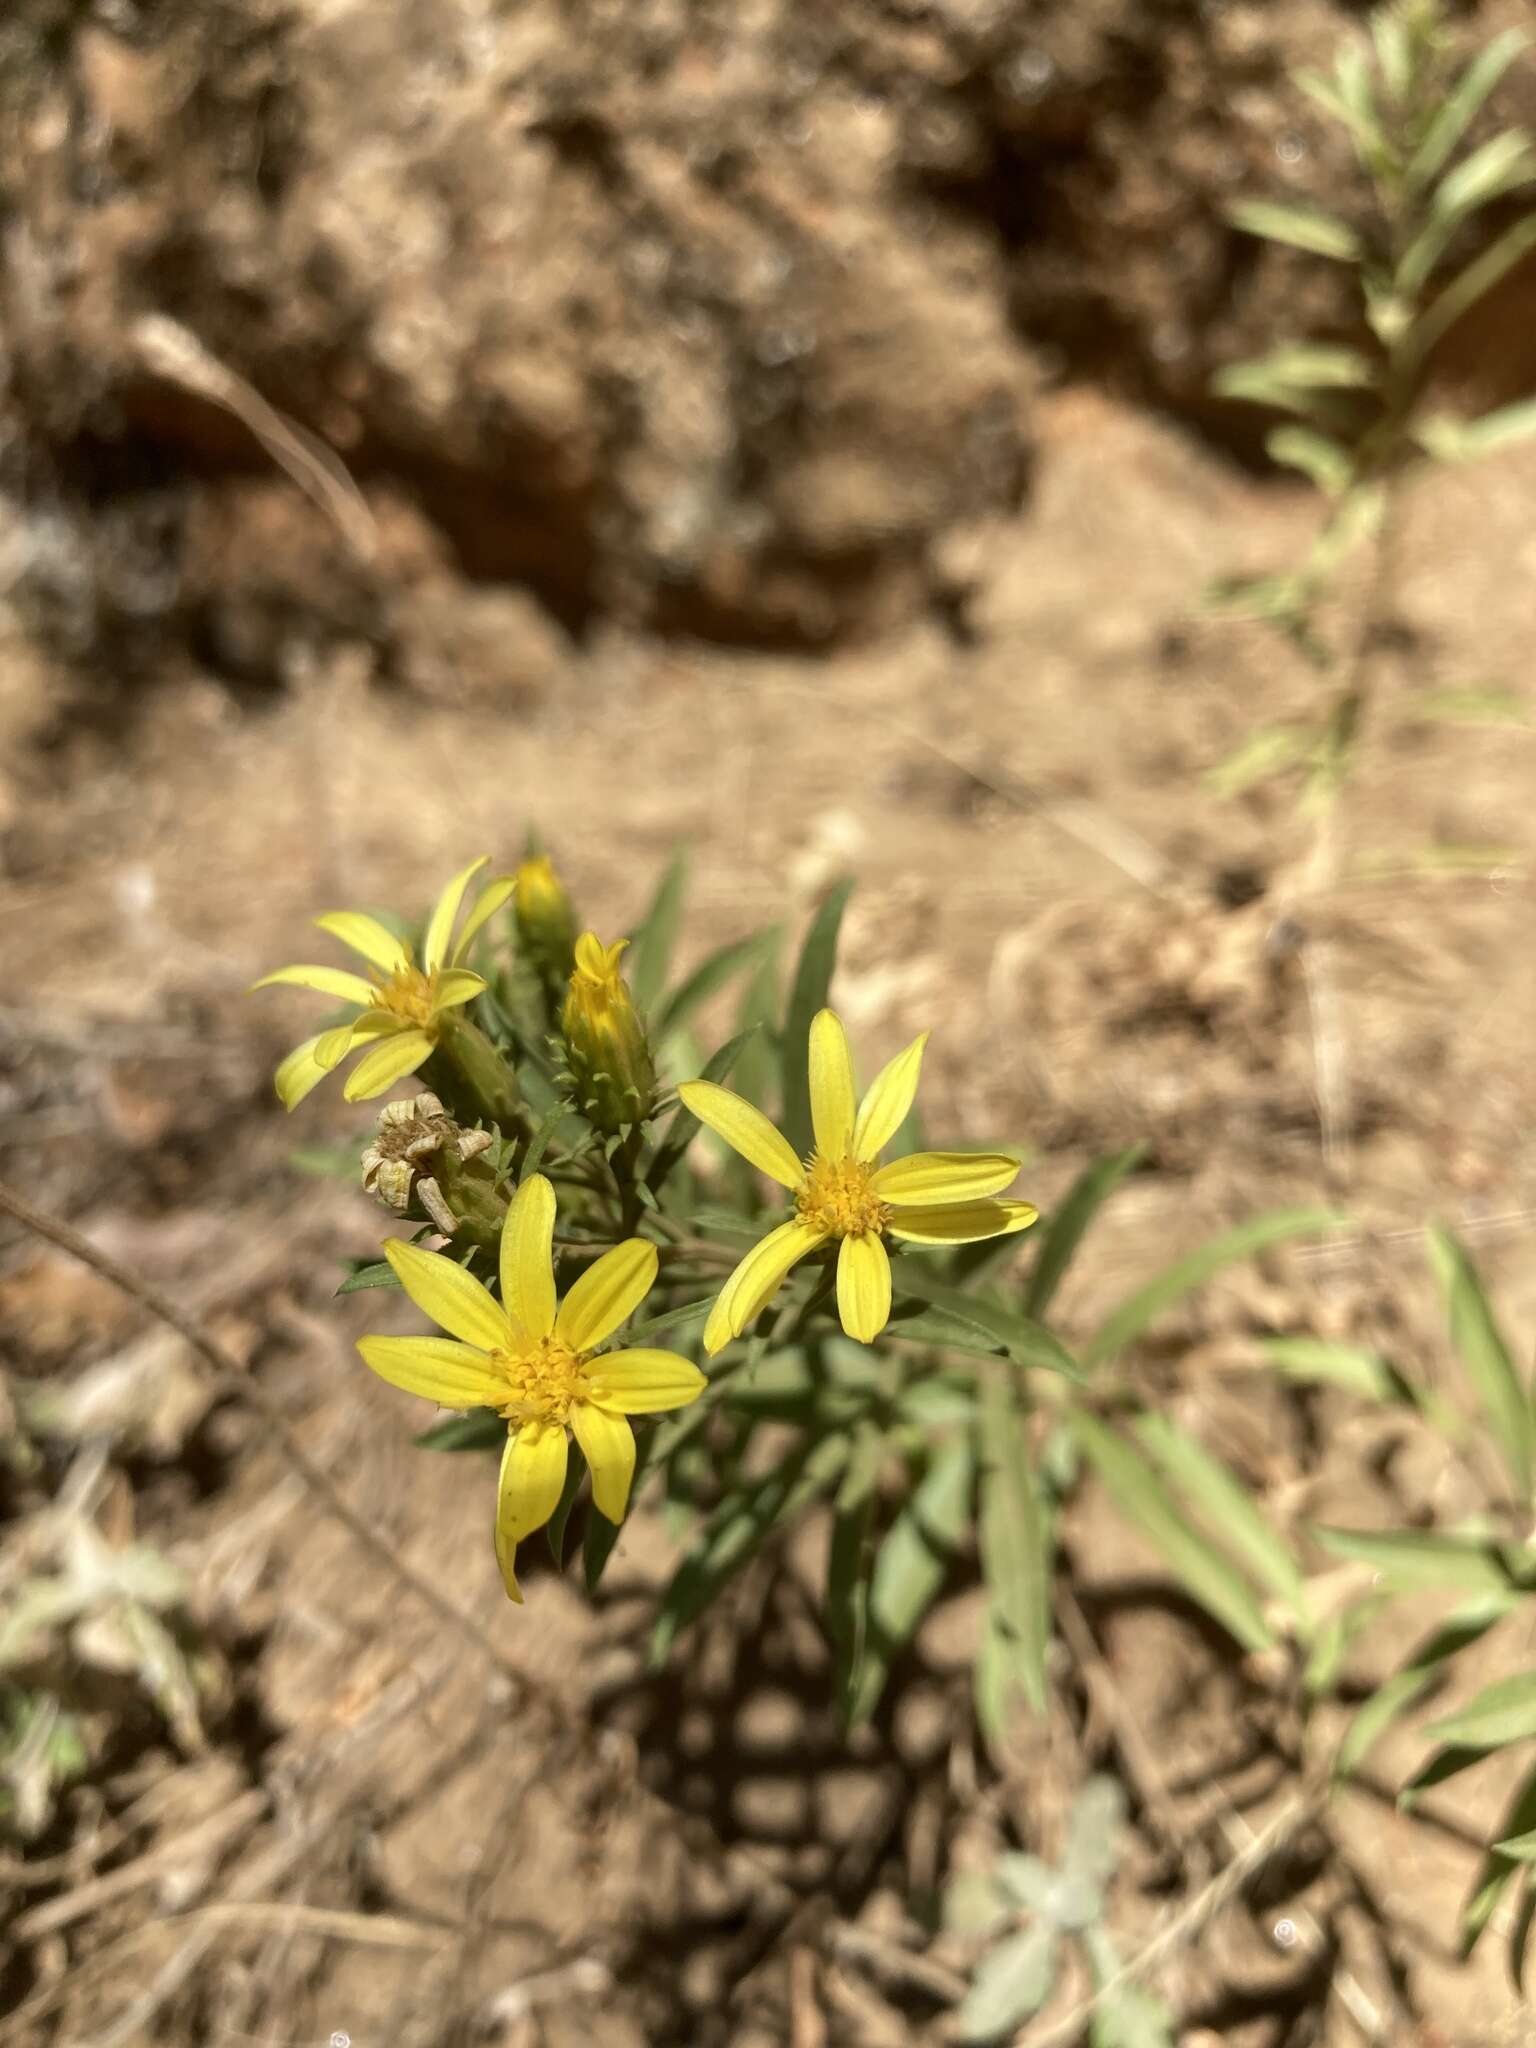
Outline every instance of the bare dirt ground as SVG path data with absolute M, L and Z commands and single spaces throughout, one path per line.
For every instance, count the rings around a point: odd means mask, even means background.
M 323 1092 L 285 1120 L 268 1081 L 304 1006 L 241 993 L 269 965 L 307 955 L 307 918 L 333 903 L 421 903 L 441 874 L 483 848 L 507 860 L 536 820 L 598 929 L 623 931 L 675 841 L 696 850 L 695 948 L 806 908 L 836 874 L 858 876 L 837 997 L 870 1063 L 930 1024 L 933 1128 L 1034 1147 L 1025 1186 L 1044 1208 L 1104 1149 L 1145 1139 L 1148 1162 L 1112 1206 L 1062 1305 L 1067 1329 L 1181 1248 L 1258 1209 L 1334 1193 L 1356 1220 L 1347 1238 L 1236 1269 L 1162 1329 L 1136 1370 L 1250 1480 L 1277 1522 L 1447 1519 L 1477 1509 L 1476 1486 L 1413 1426 L 1264 1379 L 1251 1340 L 1273 1330 L 1368 1340 L 1463 1404 L 1418 1233 L 1439 1212 L 1472 1242 L 1517 1342 L 1535 1326 L 1531 740 L 1525 732 L 1417 720 L 1416 688 L 1490 683 L 1528 694 L 1536 457 L 1432 483 L 1411 507 L 1393 638 L 1349 833 L 1374 872 L 1279 918 L 1306 837 L 1281 793 L 1223 805 L 1200 782 L 1254 724 L 1305 704 L 1308 672 L 1260 629 L 1211 623 L 1196 602 L 1208 575 L 1282 556 L 1306 530 L 1307 506 L 1105 399 L 1070 390 L 1041 405 L 1032 501 L 977 539 L 959 612 L 826 657 L 748 654 L 600 630 L 563 670 L 502 692 L 403 693 L 342 654 L 273 696 L 179 672 L 102 711 L 85 703 L 26 758 L 0 911 L 7 1178 L 204 1316 L 350 1501 L 485 1627 L 515 1678 L 421 1607 L 316 1503 L 240 1404 L 199 1391 L 199 1362 L 76 1266 L 7 1226 L 0 1245 L 6 1371 L 52 1382 L 158 1343 L 150 1416 L 100 1482 L 102 1526 L 159 1545 L 187 1568 L 214 1665 L 203 1754 L 179 1755 L 153 1716 L 129 1713 L 24 1870 L 0 1861 L 11 1938 L 0 2043 L 341 2043 L 374 2048 L 479 2040 L 865 2048 L 943 2038 L 969 1952 L 929 1927 L 940 1877 L 1003 1842 L 1054 1847 L 1071 1794 L 1095 1766 L 1126 1780 L 1135 1819 L 1112 1920 L 1123 1954 L 1155 1934 L 1297 1796 L 1277 1688 L 1197 1616 L 1091 1487 L 1068 1522 L 1055 1704 L 992 1759 L 973 1735 L 967 1671 L 976 1605 L 963 1586 L 927 1624 L 875 1727 L 846 1747 L 829 1709 L 808 1542 L 761 1569 L 658 1678 L 644 1667 L 639 1617 L 671 1549 L 658 1521 L 637 1517 L 595 1611 L 546 1568 L 508 1609 L 486 1539 L 490 1474 L 410 1451 L 411 1407 L 362 1372 L 350 1343 L 381 1311 L 331 1299 L 338 1257 L 373 1247 L 380 1217 L 358 1192 L 295 1172 L 292 1151 L 350 1136 L 356 1116 Z M 1153 1970 L 1191 2048 L 1373 2041 L 1448 2048 L 1530 2039 L 1496 1939 L 1461 1966 L 1452 1923 L 1508 1784 L 1490 1767 L 1400 1818 L 1392 1794 L 1423 1749 L 1410 1731 Z M 1344 1063 L 1350 1118 L 1325 1171 L 1317 1094 L 1318 1057 Z M 1415 872 L 1428 842 L 1495 849 L 1468 875 Z M 1487 1679 L 1531 1648 L 1504 1631 L 1457 1682 Z M 1387 1626 L 1358 1659 L 1363 1685 L 1412 1640 Z M 1046 2042 L 1085 1987 L 1069 1978 L 1030 2042 Z M 1321 936 L 1337 983 L 1321 1011 L 1309 964 Z

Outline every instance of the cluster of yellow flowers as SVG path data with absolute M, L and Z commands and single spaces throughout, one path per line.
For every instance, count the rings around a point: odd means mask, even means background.
M 447 1336 L 363 1337 L 363 1360 L 388 1383 L 453 1409 L 490 1408 L 507 1421 L 495 1525 L 495 1549 L 509 1596 L 521 1600 L 513 1564 L 517 1543 L 552 1519 L 566 1484 L 570 1430 L 588 1463 L 597 1510 L 616 1523 L 627 1510 L 636 1449 L 627 1416 L 678 1409 L 706 1391 L 706 1374 L 678 1352 L 645 1348 L 603 1349 L 646 1298 L 658 1274 L 658 1245 L 634 1234 L 598 1255 L 557 1304 L 553 1263 L 556 1199 L 550 1178 L 532 1171 L 512 1194 L 499 1235 L 499 1299 L 456 1259 L 395 1239 L 383 1249 L 406 1294 Z M 488 985 L 462 962 L 491 917 L 510 902 L 522 953 L 551 992 L 565 984 L 559 1020 L 569 1098 L 600 1132 L 634 1131 L 661 1100 L 649 1041 L 619 966 L 626 941 L 607 946 L 577 924 L 547 856 L 483 885 L 453 938 L 465 891 L 487 862 L 475 861 L 450 880 L 430 915 L 420 953 L 363 912 L 330 912 L 315 923 L 363 957 L 371 975 L 312 965 L 286 966 L 254 985 L 293 984 L 341 999 L 357 1014 L 298 1045 L 276 1069 L 276 1092 L 290 1111 L 355 1049 L 366 1048 L 344 1085 L 347 1100 L 366 1100 L 452 1051 L 486 1103 L 517 1102 L 516 1081 L 497 1050 L 460 1014 Z M 1033 1206 L 1000 1196 L 1019 1171 L 1014 1154 L 925 1152 L 877 1164 L 915 1102 L 927 1032 L 882 1068 L 860 1103 L 845 1029 L 834 1011 L 823 1008 L 810 1025 L 808 1082 L 814 1149 L 806 1160 L 756 1106 L 712 1080 L 685 1081 L 675 1091 L 688 1111 L 793 1198 L 791 1212 L 754 1245 L 725 1280 L 703 1331 L 710 1358 L 757 1321 L 797 1261 L 835 1242 L 837 1311 L 845 1334 L 865 1344 L 878 1338 L 891 1316 L 892 1270 L 885 1240 L 947 1247 L 1019 1231 L 1036 1219 Z

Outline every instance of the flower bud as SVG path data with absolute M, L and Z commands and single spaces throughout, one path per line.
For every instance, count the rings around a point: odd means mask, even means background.
M 627 940 L 606 947 L 589 931 L 575 943 L 575 963 L 562 1013 L 562 1033 L 577 1105 L 599 1130 L 614 1133 L 649 1116 L 656 1098 L 656 1074 L 645 1032 L 617 963 Z
M 543 980 L 558 987 L 573 971 L 578 926 L 574 909 L 548 855 L 538 855 L 524 860 L 516 870 L 513 900 L 514 919 L 522 949 Z

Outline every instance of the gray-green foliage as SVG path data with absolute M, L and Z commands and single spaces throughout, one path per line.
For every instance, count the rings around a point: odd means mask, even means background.
M 1001 1855 L 992 1871 L 966 1874 L 952 1881 L 945 1895 L 946 1922 L 954 1932 L 991 1937 L 975 1969 L 957 2021 L 963 2040 L 985 2044 L 1008 2036 L 1043 2007 L 1055 1986 L 1062 1946 L 1073 1941 L 1080 1946 L 1097 1998 L 1089 2036 L 1095 2048 L 1172 2048 L 1172 2020 L 1158 1999 L 1121 1976 L 1121 1963 L 1105 1926 L 1106 1894 L 1116 1868 L 1124 1815 L 1122 1788 L 1111 1778 L 1095 1777 L 1084 1785 L 1073 1805 L 1060 1865 L 1052 1866 L 1036 1855 L 1013 1853 Z
M 1383 516 L 1396 479 L 1417 463 L 1473 460 L 1536 434 L 1536 399 L 1514 403 L 1469 420 L 1433 409 L 1431 376 L 1437 347 L 1457 324 L 1536 247 L 1536 211 L 1508 217 L 1508 200 L 1536 183 L 1536 145 L 1521 127 L 1478 133 L 1488 100 L 1529 39 L 1509 30 L 1463 62 L 1456 54 L 1440 0 L 1397 0 L 1371 17 L 1369 42 L 1354 38 L 1341 49 L 1330 74 L 1299 73 L 1296 83 L 1349 136 L 1360 172 L 1359 191 L 1340 213 L 1256 198 L 1233 205 L 1229 216 L 1244 231 L 1348 268 L 1359 294 L 1358 331 L 1348 340 L 1290 340 L 1218 374 L 1217 392 L 1289 416 L 1267 436 L 1271 458 L 1302 473 L 1326 499 L 1327 511 L 1306 559 L 1284 571 L 1224 580 L 1211 593 L 1218 606 L 1277 623 L 1322 668 L 1334 662 L 1317 613 L 1342 562 L 1364 542 L 1381 539 Z M 1282 772 L 1302 771 L 1313 798 L 1324 797 L 1347 773 L 1358 707 L 1348 690 L 1317 723 L 1268 728 L 1253 735 L 1212 779 L 1231 793 Z
M 1469 1254 L 1448 1232 L 1436 1226 L 1429 1234 L 1430 1261 L 1441 1288 L 1451 1340 L 1473 1401 L 1474 1421 L 1464 1426 L 1450 1406 L 1417 1393 L 1406 1376 L 1365 1355 L 1320 1346 L 1281 1352 L 1274 1362 L 1298 1376 L 1339 1385 L 1387 1405 L 1415 1408 L 1444 1442 L 1448 1458 L 1483 1443 L 1505 1470 L 1505 1492 L 1476 1527 L 1369 1531 L 1321 1528 L 1313 1532 L 1325 1552 L 1368 1568 L 1374 1583 L 1351 1610 L 1363 1630 L 1389 1601 L 1433 1597 L 1438 1618 L 1415 1649 L 1355 1712 L 1333 1757 L 1333 1772 L 1342 1780 L 1360 1768 L 1388 1729 L 1428 1696 L 1456 1680 L 1456 1659 L 1502 1624 L 1516 1666 L 1529 1663 L 1530 1620 L 1536 1613 L 1536 1549 L 1531 1434 L 1536 1412 L 1532 1390 L 1522 1383 L 1490 1300 Z M 1516 1668 L 1427 1725 L 1433 1748 L 1399 1795 L 1408 1809 L 1439 1785 L 1508 1751 L 1536 1752 L 1536 1670 Z M 1473 1948 L 1501 1903 L 1508 1903 L 1510 1972 L 1519 1983 L 1536 1902 L 1528 1837 L 1536 1826 L 1536 1767 L 1533 1760 L 1520 1780 L 1461 1915 L 1462 1949 Z M 1460 1596 L 1448 1615 L 1443 1604 L 1446 1593 Z

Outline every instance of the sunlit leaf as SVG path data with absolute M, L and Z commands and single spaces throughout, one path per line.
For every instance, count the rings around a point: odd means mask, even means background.
M 1234 226 L 1255 236 L 1301 248 L 1315 254 L 1346 262 L 1358 261 L 1363 252 L 1358 234 L 1347 223 L 1318 209 L 1272 201 L 1250 200 L 1236 202 L 1227 208 L 1227 216 Z
M 1536 1671 L 1519 1673 L 1486 1686 L 1467 1705 L 1429 1726 L 1428 1736 L 1450 1747 L 1489 1750 L 1536 1736 Z
M 1414 1397 L 1411 1387 L 1391 1365 L 1377 1355 L 1357 1347 L 1307 1338 L 1292 1337 L 1258 1339 L 1258 1348 L 1268 1362 L 1290 1378 L 1312 1384 L 1331 1385 L 1361 1397 L 1384 1403 L 1411 1403 Z
M 1431 1263 L 1447 1301 L 1452 1341 L 1465 1365 L 1512 1476 L 1518 1496 L 1524 1502 L 1531 1498 L 1535 1427 L 1530 1406 L 1476 1269 L 1461 1245 L 1443 1227 L 1433 1225 L 1428 1234 Z
M 1497 1596 L 1507 1593 L 1518 1581 L 1511 1572 L 1503 1551 L 1492 1542 L 1448 1534 L 1418 1530 L 1360 1531 L 1318 1526 L 1312 1531 L 1318 1543 L 1332 1555 L 1372 1566 L 1392 1587 L 1417 1590 L 1439 1587 Z
M 1287 1545 L 1258 1508 L 1251 1492 L 1226 1466 L 1195 1439 L 1161 1414 L 1149 1413 L 1137 1419 L 1134 1431 L 1179 1494 L 1260 1582 L 1300 1619 L 1306 1614 L 1304 1577 Z
M 982 1960 L 958 2015 L 960 2038 L 969 2043 L 992 2042 L 1016 2029 L 1045 2003 L 1054 1984 L 1058 1938 L 1055 1929 L 1043 1922 L 1000 1943 Z
M 1529 1868 L 1523 1860 L 1496 1849 L 1489 1851 L 1461 1916 L 1460 1933 L 1463 1958 L 1471 1953 L 1517 1875 Z M 1522 1782 L 1496 1831 L 1498 1840 L 1517 1838 L 1536 1828 L 1536 1768 Z
M 637 1006 L 645 1013 L 655 1004 L 667 982 L 672 953 L 681 920 L 688 880 L 689 856 L 686 847 L 679 847 L 670 861 L 642 921 L 635 930 L 625 965 L 631 993 Z
M 1025 1287 L 1022 1305 L 1026 1316 L 1041 1320 L 1046 1314 L 1081 1242 L 1097 1213 L 1123 1179 L 1135 1169 L 1145 1155 L 1145 1145 L 1137 1145 L 1094 1161 L 1075 1181 L 1065 1198 L 1036 1231 L 1035 1255 Z
M 1044 1710 L 1047 1694 L 1046 1653 L 1050 1630 L 1051 1528 L 1033 1468 L 1028 1426 L 1012 1376 L 995 1371 L 984 1378 L 979 1432 L 980 1482 L 980 1547 L 991 1607 L 1007 1640 L 1018 1648 L 1017 1666 L 1030 1706 L 1038 1713 Z
M 1190 1525 L 1176 1499 L 1141 1455 L 1109 1427 L 1080 1410 L 1069 1421 L 1075 1437 L 1120 1510 L 1164 1558 L 1191 1596 L 1223 1625 L 1247 1651 L 1268 1648 L 1276 1639 L 1252 1590 L 1232 1563 Z
M 939 1447 L 926 1473 L 898 1513 L 877 1553 L 871 1583 L 864 1664 L 850 1719 L 856 1723 L 869 1717 L 877 1704 L 894 1657 L 909 1640 L 941 1590 L 953 1560 L 963 1546 L 970 1525 L 975 1459 L 969 1431 Z
M 1347 1227 L 1347 1218 L 1321 1207 L 1271 1212 L 1256 1217 L 1210 1240 L 1168 1267 L 1132 1295 L 1105 1319 L 1082 1353 L 1085 1365 L 1100 1364 L 1124 1348 L 1169 1308 L 1228 1266 L 1271 1246 L 1300 1237 L 1321 1235 Z
M 1336 1753 L 1333 1768 L 1335 1776 L 1347 1777 L 1363 1762 L 1382 1734 L 1426 1692 L 1452 1658 L 1471 1645 L 1513 1609 L 1513 1595 L 1507 1600 L 1485 1602 L 1462 1610 L 1435 1631 L 1413 1654 L 1403 1668 L 1383 1683 L 1353 1717 Z
M 1500 34 L 1475 55 L 1444 100 L 1407 167 L 1406 183 L 1410 191 L 1421 189 L 1437 177 L 1514 59 L 1529 41 L 1523 32 L 1511 29 Z

